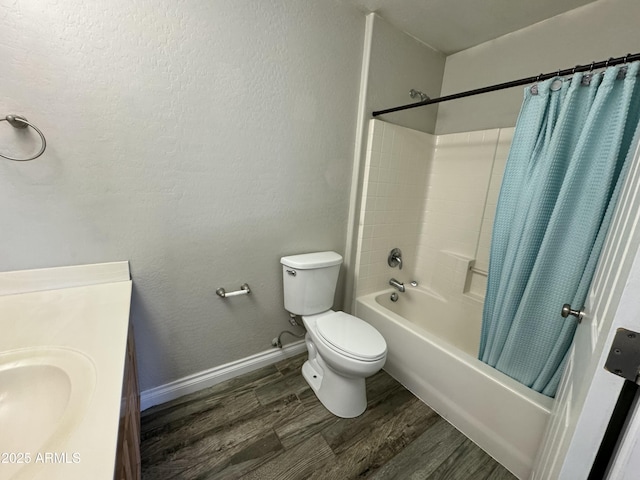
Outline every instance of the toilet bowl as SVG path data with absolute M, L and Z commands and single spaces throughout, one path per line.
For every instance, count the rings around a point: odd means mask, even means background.
M 352 418 L 361 415 L 367 407 L 365 378 L 374 374 L 382 368 L 386 360 L 387 348 L 384 338 L 373 326 L 358 318 L 343 312 L 331 310 L 342 257 L 334 252 L 318 252 L 284 257 L 282 259 L 285 307 L 291 314 L 300 315 L 307 330 L 305 341 L 309 355 L 302 368 L 302 374 L 318 398 L 328 410 L 339 417 Z
M 302 367 L 303 376 L 318 398 L 331 413 L 342 418 L 351 418 L 361 415 L 366 409 L 367 403 L 365 378 L 375 374 L 385 365 L 387 348 L 384 339 L 373 327 L 362 320 L 342 312 L 329 311 L 320 314 L 302 317 L 307 332 L 305 339 L 309 357 Z M 347 328 L 340 329 L 339 323 L 349 324 Z

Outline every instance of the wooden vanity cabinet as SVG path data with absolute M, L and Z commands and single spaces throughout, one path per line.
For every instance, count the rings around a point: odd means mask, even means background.
M 123 384 L 121 408 L 116 460 L 115 467 L 114 480 L 141 480 L 140 433 L 140 401 L 133 325 L 130 320 L 128 334 Z

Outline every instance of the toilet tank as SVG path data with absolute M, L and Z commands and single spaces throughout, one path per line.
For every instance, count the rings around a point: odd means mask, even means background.
M 311 315 L 330 310 L 333 304 L 335 291 L 342 257 L 338 253 L 330 251 L 320 252 L 281 257 L 281 262 L 283 270 L 284 300 L 284 307 L 288 312 L 299 315 Z

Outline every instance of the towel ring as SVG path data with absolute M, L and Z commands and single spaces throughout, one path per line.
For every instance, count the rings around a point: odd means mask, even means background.
M 4 155 L 0 153 L 0 157 L 10 160 L 15 161 L 28 161 L 33 160 L 39 157 L 45 151 L 46 147 L 46 140 L 44 135 L 41 130 L 31 123 L 27 121 L 27 119 L 21 116 L 17 115 L 10 114 L 4 118 L 0 118 L 0 122 L 3 121 L 7 121 L 12 127 L 20 129 L 24 129 L 30 127 L 36 131 L 39 135 L 41 139 L 42 144 L 40 149 L 38 153 L 31 157 L 27 158 L 16 158 Z

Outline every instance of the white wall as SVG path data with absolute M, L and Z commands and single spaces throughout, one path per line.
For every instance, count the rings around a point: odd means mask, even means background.
M 280 256 L 329 248 L 342 253 L 345 241 L 365 16 L 337 2 L 299 2 L 294 0 L 178 2 L 166 0 L 112 0 L 108 2 L 22 0 L 18 2 L 3 1 L 0 17 L 0 114 L 21 113 L 43 130 L 50 145 L 41 159 L 27 163 L 0 161 L 1 200 L 0 270 L 10 270 L 130 259 L 134 283 L 133 316 L 136 331 L 142 390 L 268 349 L 272 338 L 289 325 L 282 304 Z M 247 281 L 253 289 L 251 296 L 222 300 L 213 293 L 218 286 L 234 290 Z M 19 135 L 5 123 L 0 123 L 0 147 L 10 154 Z M 28 138 L 15 147 L 33 146 L 34 138 Z
M 637 24 L 640 17 L 640 2 L 636 0 L 599 0 L 593 3 L 461 52 L 448 56 L 442 86 L 442 96 L 571 67 L 577 64 L 585 64 L 640 51 L 640 29 Z M 439 106 L 436 133 L 466 132 L 491 128 L 514 126 L 522 103 L 524 86 L 443 103 Z
M 484 298 L 486 287 L 486 275 L 469 272 L 469 262 L 479 270 L 488 271 L 490 241 L 497 200 L 514 128 L 509 128 L 441 135 L 437 135 L 428 179 L 419 235 L 419 244 L 414 277 L 420 282 L 428 285 L 439 294 L 451 300 L 462 301 L 462 293 L 469 293 L 475 300 Z
M 356 297 L 387 288 L 391 276 L 406 283 L 414 278 L 418 254 L 419 236 L 427 185 L 432 163 L 432 155 L 436 139 L 433 135 L 372 119 L 369 125 L 363 195 L 358 232 L 358 250 L 356 266 Z M 388 266 L 387 260 L 389 252 L 396 247 L 401 249 L 404 263 L 402 271 Z

